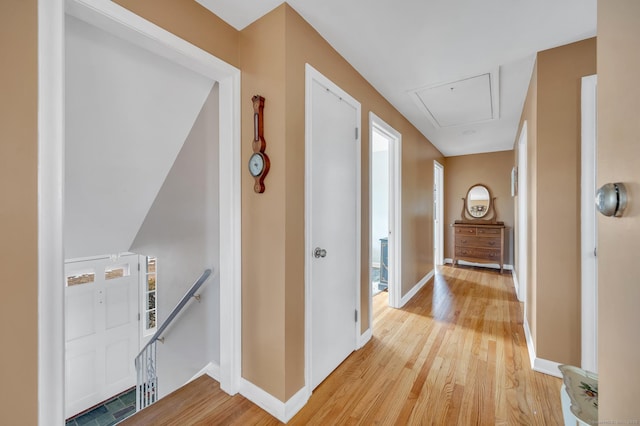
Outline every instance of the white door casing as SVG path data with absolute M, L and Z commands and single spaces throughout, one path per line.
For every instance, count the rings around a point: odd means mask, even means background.
M 434 209 L 433 213 L 434 223 L 434 268 L 444 263 L 443 243 L 444 233 L 443 199 L 444 189 L 444 168 L 442 164 L 434 160 Z
M 69 417 L 85 410 L 135 385 L 136 376 L 134 366 L 134 360 L 139 348 L 138 307 L 138 255 L 126 255 L 113 259 L 107 257 L 65 262 L 65 277 L 91 271 L 94 281 L 65 287 L 66 310 L 65 327 L 66 334 L 65 371 L 66 402 L 65 407 L 65 416 Z M 121 277 L 107 279 L 106 270 L 110 268 L 122 269 L 127 272 Z
M 526 304 L 527 281 L 528 247 L 528 200 L 527 179 L 528 175 L 527 154 L 527 122 L 525 121 L 522 127 L 518 142 L 518 181 L 517 185 L 518 209 L 518 233 L 519 238 L 518 245 L 518 255 L 517 276 L 518 286 L 516 289 L 518 300 Z M 524 313 L 526 314 L 526 307 Z
M 38 424 L 63 424 L 65 392 L 64 288 L 61 284 L 64 277 L 63 205 L 64 171 L 64 48 L 65 14 L 69 14 L 213 79 L 220 84 L 220 140 L 227 143 L 220 143 L 220 244 L 226 248 L 220 255 L 220 322 L 228 325 L 220 329 L 220 387 L 231 395 L 237 392 L 240 375 L 241 310 L 240 295 L 241 274 L 240 253 L 240 71 L 232 66 L 111 1 L 103 0 L 38 0 L 38 271 Z
M 401 304 L 401 272 L 402 220 L 402 137 L 400 133 L 371 111 L 369 117 L 369 127 L 370 145 L 372 144 L 374 131 L 380 132 L 389 142 L 389 224 L 388 247 L 388 282 L 389 306 L 399 308 Z M 369 175 L 370 189 L 369 221 L 372 225 L 372 203 L 373 197 L 371 184 L 373 180 L 371 176 L 372 171 L 372 146 L 369 147 L 370 159 Z M 370 292 L 369 301 L 369 324 L 372 324 L 372 297 Z M 369 257 L 369 265 L 371 265 L 372 255 L 370 246 Z
M 594 201 L 597 183 L 597 75 L 582 77 L 581 102 L 581 224 L 581 303 L 582 353 L 581 368 L 598 373 L 598 281 L 597 242 L 597 223 L 595 201 Z
M 356 347 L 360 321 L 357 311 L 360 282 L 360 104 L 308 64 L 306 70 L 306 174 L 305 182 L 306 254 L 305 258 L 306 270 L 306 380 L 309 393 L 329 375 Z M 314 256 L 316 248 L 327 251 Z

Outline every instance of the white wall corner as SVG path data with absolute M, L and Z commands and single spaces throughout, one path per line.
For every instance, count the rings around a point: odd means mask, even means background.
M 401 298 L 400 305 L 397 307 L 399 308 L 403 307 L 412 297 L 416 295 L 419 290 L 434 276 L 435 272 L 433 269 L 427 273 L 410 291 Z
M 370 327 L 363 333 L 358 336 L 357 346 L 357 350 L 361 348 L 369 342 L 372 337 L 372 330 L 371 325 L 370 323 Z
M 525 336 L 527 344 L 531 367 L 534 371 L 549 375 L 556 377 L 562 378 L 559 368 L 560 363 L 543 359 L 536 356 L 535 349 L 527 319 L 525 318 L 523 323 Z
M 239 389 L 239 393 L 282 422 L 286 423 L 306 404 L 311 393 L 308 390 L 306 386 L 302 388 L 286 402 L 283 402 L 254 384 L 243 378 L 240 378 Z

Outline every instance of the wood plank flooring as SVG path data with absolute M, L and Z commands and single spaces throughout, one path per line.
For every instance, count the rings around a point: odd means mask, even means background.
M 308 403 L 288 424 L 297 425 L 562 425 L 562 417 L 559 393 L 562 380 L 531 371 L 522 324 L 522 308 L 515 296 L 511 276 L 487 269 L 443 266 L 429 283 L 401 310 L 388 308 L 386 292 L 374 297 L 373 338 L 365 347 L 355 352 L 314 391 Z M 278 421 L 240 395 L 231 397 L 221 391 L 217 383 L 205 375 L 120 424 L 129 425 L 278 425 Z

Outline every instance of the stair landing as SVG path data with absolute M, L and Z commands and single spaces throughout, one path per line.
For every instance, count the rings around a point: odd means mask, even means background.
M 219 383 L 207 375 L 203 375 L 156 402 L 120 423 L 119 426 L 143 425 L 166 426 L 172 425 L 179 426 L 189 425 L 248 424 L 275 425 L 282 424 L 245 398 L 240 395 L 230 396 L 220 389 Z

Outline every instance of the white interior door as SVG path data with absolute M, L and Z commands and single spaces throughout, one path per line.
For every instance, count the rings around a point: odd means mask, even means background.
M 65 292 L 66 304 L 65 385 L 66 393 L 65 414 L 67 418 L 95 405 L 135 385 L 134 359 L 138 349 L 138 255 L 126 255 L 113 260 L 106 258 L 65 262 L 66 287 Z
M 310 301 L 310 336 L 311 390 L 319 385 L 356 347 L 356 327 L 358 323 L 356 311 L 357 295 L 360 283 L 360 220 L 359 215 L 360 185 L 360 149 L 359 144 L 360 104 L 315 71 L 315 76 L 308 85 L 308 106 L 307 177 L 307 236 L 308 258 L 307 295 Z

